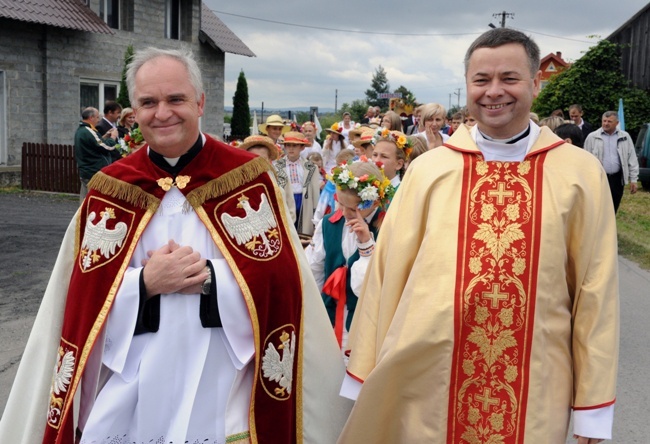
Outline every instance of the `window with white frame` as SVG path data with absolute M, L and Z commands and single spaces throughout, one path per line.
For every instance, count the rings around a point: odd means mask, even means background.
M 80 84 L 80 112 L 87 107 L 93 107 L 98 109 L 101 114 L 103 111 L 104 103 L 109 100 L 116 100 L 119 92 L 119 82 L 108 81 L 88 79 L 81 79 Z

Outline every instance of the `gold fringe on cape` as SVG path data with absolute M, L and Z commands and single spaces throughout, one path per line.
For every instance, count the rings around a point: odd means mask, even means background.
M 228 193 L 241 186 L 250 182 L 262 174 L 272 169 L 272 167 L 268 161 L 262 157 L 258 157 L 249 161 L 243 165 L 228 172 L 198 188 L 189 193 L 186 198 L 194 208 L 200 207 L 207 200 L 221 196 Z
M 112 177 L 98 171 L 93 177 L 88 184 L 88 188 L 96 190 L 104 194 L 127 202 L 142 209 L 155 211 L 161 201 L 156 197 L 144 191 L 140 188 L 134 185 Z

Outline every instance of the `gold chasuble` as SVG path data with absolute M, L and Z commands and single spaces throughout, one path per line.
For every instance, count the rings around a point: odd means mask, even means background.
M 371 442 L 414 442 L 488 444 L 543 443 L 565 443 L 571 409 L 595 409 L 614 404 L 618 353 L 618 297 L 616 232 L 613 208 L 604 171 L 593 156 L 560 140 L 545 127 L 523 162 L 485 161 L 468 131 L 462 126 L 445 145 L 423 155 L 411 165 L 387 215 L 351 328 L 348 374 L 364 384 L 340 439 L 342 443 Z

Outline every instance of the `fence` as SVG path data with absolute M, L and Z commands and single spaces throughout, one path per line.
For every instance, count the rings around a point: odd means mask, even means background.
M 80 184 L 76 162 L 74 156 L 74 147 L 70 145 L 31 143 L 25 142 L 22 148 L 22 188 L 26 190 L 34 190 L 67 193 L 78 194 L 80 190 Z

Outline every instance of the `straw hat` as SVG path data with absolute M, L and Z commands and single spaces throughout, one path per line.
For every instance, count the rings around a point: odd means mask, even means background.
M 238 147 L 247 151 L 251 148 L 258 146 L 261 146 L 268 149 L 269 155 L 269 160 L 273 161 L 278 159 L 279 155 L 278 148 L 269 137 L 260 135 L 253 135 L 246 138 Z
M 372 144 L 374 145 L 373 140 L 375 133 L 375 131 L 369 128 L 361 128 L 365 131 L 362 131 L 360 138 L 352 142 L 352 145 L 357 148 L 363 148 L 363 145 Z
M 258 129 L 262 132 L 267 133 L 266 129 L 268 125 L 269 126 L 278 126 L 282 127 L 282 133 L 284 134 L 290 130 L 290 126 L 285 123 L 282 118 L 278 115 L 270 115 L 266 120 L 266 122 L 258 125 Z
M 293 144 L 306 145 L 309 143 L 308 141 L 302 133 L 294 131 L 290 131 L 290 132 L 285 133 L 283 137 L 284 139 L 284 144 Z
M 342 135 L 342 131 L 343 129 L 337 122 L 333 124 L 332 125 L 330 128 L 326 128 L 325 131 L 331 133 L 335 134 Z

